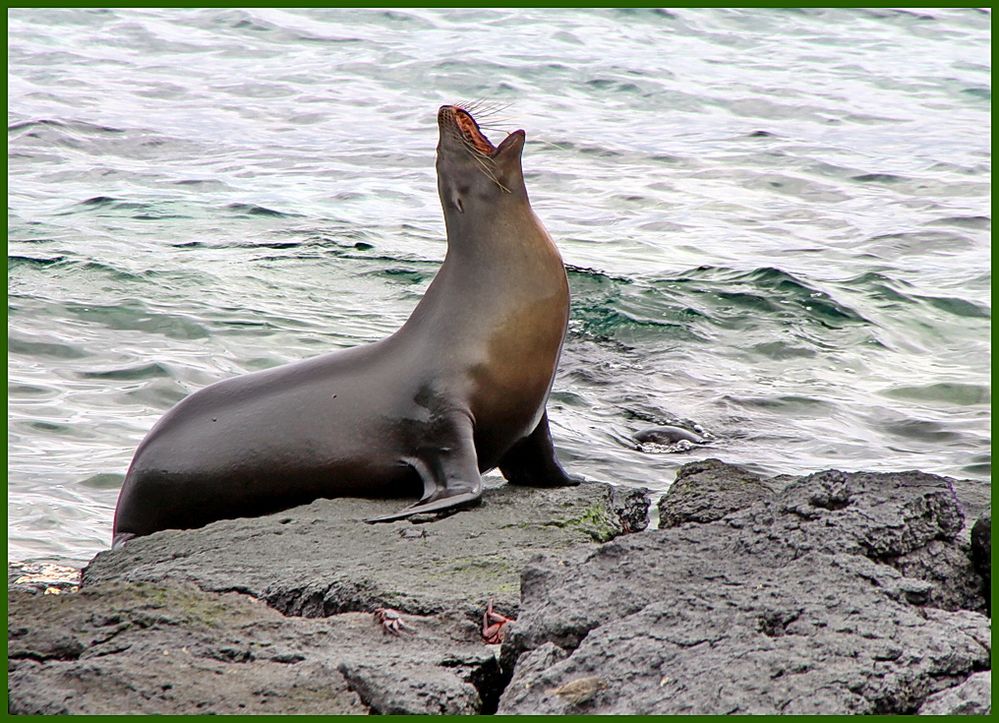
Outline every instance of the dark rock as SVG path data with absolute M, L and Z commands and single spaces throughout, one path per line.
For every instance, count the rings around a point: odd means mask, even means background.
M 908 554 L 884 560 L 905 575 L 932 583 L 932 588 L 926 598 L 925 604 L 948 610 L 962 609 L 987 612 L 986 601 L 982 589 L 982 579 L 973 566 L 968 554 L 967 545 L 958 540 L 932 540 L 923 547 Z
M 991 671 L 983 671 L 970 676 L 963 682 L 956 686 L 937 693 L 929 697 L 919 710 L 920 715 L 989 715 L 991 711 Z
M 986 611 L 991 615 L 991 511 L 989 506 L 975 523 L 971 531 L 970 542 L 970 556 L 974 568 L 982 578 L 982 584 L 980 589 L 981 597 L 984 601 Z
M 920 473 L 881 474 L 827 472 L 800 478 L 772 497 L 765 495 L 720 519 L 624 536 L 591 551 L 532 559 L 522 574 L 522 612 L 503 643 L 502 662 L 517 667 L 499 705 L 499 713 L 723 714 L 727 713 L 913 713 L 931 697 L 989 666 L 990 632 L 988 619 L 975 611 L 932 608 L 954 567 L 951 553 L 959 549 L 963 518 L 947 479 Z M 712 461 L 708 469 L 688 471 L 689 476 L 756 481 L 743 470 Z M 558 693 L 574 681 L 599 679 L 580 703 Z M 896 568 L 909 566 L 920 578 L 905 576 Z
M 217 522 L 199 530 L 156 533 L 94 558 L 77 593 L 12 569 L 8 628 L 10 713 L 656 713 L 885 713 L 980 712 L 989 700 L 990 628 L 980 591 L 991 539 L 988 521 L 969 526 L 965 496 L 977 505 L 981 485 L 915 472 L 885 474 L 827 471 L 804 477 L 764 478 L 714 459 L 684 466 L 660 507 L 664 528 L 623 535 L 647 526 L 646 491 L 588 483 L 570 489 L 489 488 L 479 508 L 426 523 L 363 524 L 362 519 L 398 509 L 400 501 L 324 500 L 268 517 Z M 481 642 L 482 613 L 490 599 L 498 611 L 515 618 L 500 649 Z M 410 629 L 391 635 L 370 614 L 377 607 L 397 608 Z
M 404 665 L 385 665 L 383 660 L 370 662 L 341 663 L 339 669 L 350 686 L 373 713 L 385 715 L 426 714 L 474 714 L 480 712 L 481 704 L 478 692 L 472 684 L 461 680 L 448 670 L 430 665 L 414 666 L 410 660 Z
M 400 501 L 325 500 L 266 517 L 218 522 L 198 530 L 163 532 L 130 541 L 122 549 L 99 554 L 85 570 L 82 591 L 71 595 L 38 595 L 12 591 L 8 627 L 10 655 L 9 711 L 20 713 L 493 713 L 511 672 L 498 665 L 497 648 L 481 642 L 481 616 L 489 599 L 505 614 L 515 615 L 519 601 L 519 567 L 540 549 L 569 553 L 575 547 L 592 548 L 629 528 L 644 526 L 649 503 L 640 490 L 619 490 L 591 482 L 574 488 L 540 489 L 507 486 L 488 490 L 480 507 L 426 524 L 398 523 L 367 526 L 363 519 L 399 508 Z M 370 613 L 377 607 L 398 608 L 413 631 L 394 636 L 383 630 Z
M 947 478 L 950 485 L 959 500 L 965 516 L 966 523 L 969 527 L 991 507 L 991 484 L 986 481 L 953 479 Z
M 645 488 L 615 487 L 610 491 L 609 508 L 620 523 L 621 529 L 621 534 L 636 532 L 646 529 L 649 523 L 649 490 Z
M 369 613 L 344 613 L 321 620 L 286 617 L 246 595 L 206 593 L 189 584 L 103 583 L 87 587 L 75 595 L 39 598 L 15 591 L 10 599 L 9 661 L 10 711 L 16 713 L 368 713 L 478 713 L 484 705 L 476 684 L 484 670 L 495 678 L 499 672 L 494 650 L 482 644 L 478 626 L 454 616 L 406 617 L 414 632 L 396 636 L 385 632 Z
M 510 615 L 519 608 L 519 577 L 521 564 L 542 549 L 556 552 L 580 544 L 609 540 L 636 524 L 635 516 L 646 517 L 648 501 L 639 489 L 623 492 L 603 484 L 589 483 L 570 488 L 533 488 L 508 485 L 487 489 L 480 507 L 423 525 L 405 521 L 370 526 L 362 521 L 399 507 L 399 500 L 328 499 L 266 517 L 221 521 L 197 530 L 162 532 L 129 541 L 122 550 L 100 552 L 84 571 L 83 585 L 106 581 L 190 581 L 207 591 L 241 591 L 263 600 L 285 614 L 312 617 L 389 607 L 416 614 L 458 613 L 472 620 L 480 617 L 488 600 Z
M 734 467 L 712 458 L 683 465 L 678 469 L 675 481 L 659 502 L 660 528 L 672 527 L 688 522 L 704 523 L 720 519 L 732 512 L 772 498 L 775 492 L 760 476 L 746 470 Z
M 355 615 L 334 622 L 298 620 L 291 624 L 278 613 L 243 595 L 210 595 L 190 586 L 165 586 L 105 584 L 70 595 L 40 597 L 14 591 L 9 598 L 9 619 L 17 622 L 10 632 L 9 663 L 9 712 L 17 714 L 215 713 L 364 713 L 368 711 L 338 672 L 334 662 L 349 646 L 377 646 L 381 635 L 368 616 Z M 54 637 L 63 640 L 54 648 Z
M 991 577 L 991 512 L 989 507 L 975 523 L 971 532 L 971 556 L 976 570 L 989 582 Z

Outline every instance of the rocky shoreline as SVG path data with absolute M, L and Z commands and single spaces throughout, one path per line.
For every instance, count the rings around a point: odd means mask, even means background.
M 921 473 L 849 473 L 826 471 L 803 477 L 765 478 L 713 459 L 686 464 L 658 505 L 659 529 L 646 529 L 650 500 L 643 491 L 590 483 L 569 489 L 489 488 L 480 507 L 438 520 L 365 525 L 363 518 L 396 509 L 400 501 L 323 500 L 268 517 L 217 522 L 199 530 L 164 532 L 135 540 L 121 550 L 102 552 L 84 569 L 80 591 L 41 595 L 42 585 L 11 585 L 8 619 L 10 713 L 628 713 L 986 713 L 990 711 L 990 486 Z M 483 642 L 481 616 L 488 603 L 512 618 L 501 645 Z M 409 628 L 393 635 L 371 615 L 378 607 L 399 610 Z

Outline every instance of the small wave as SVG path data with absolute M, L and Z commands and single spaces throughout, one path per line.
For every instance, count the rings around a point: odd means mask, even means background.
M 25 269 L 35 269 L 62 278 L 68 275 L 77 275 L 84 274 L 103 277 L 110 283 L 136 283 L 145 284 L 151 282 L 160 283 L 165 279 L 172 279 L 180 281 L 189 281 L 193 276 L 188 272 L 174 270 L 166 271 L 152 269 L 136 272 L 130 271 L 108 263 L 84 259 L 74 259 L 64 256 L 45 258 L 18 256 L 10 256 L 8 262 L 8 270 Z
M 986 454 L 977 456 L 971 464 L 966 465 L 961 468 L 962 472 L 967 475 L 972 477 L 979 478 L 990 479 L 992 475 L 991 455 Z
M 852 180 L 863 183 L 874 183 L 895 184 L 907 181 L 909 179 L 889 173 L 868 173 L 850 177 Z
M 968 300 L 955 297 L 941 297 L 914 295 L 913 298 L 923 301 L 933 307 L 959 317 L 989 319 L 991 318 L 991 311 L 988 306 L 977 304 Z
M 575 304 L 572 311 L 571 331 L 597 339 L 615 339 L 619 341 L 628 341 L 635 333 L 652 332 L 656 335 L 680 341 L 708 341 L 685 325 L 661 320 L 637 317 L 603 304 L 586 305 Z M 622 334 L 629 338 L 622 339 Z
M 122 486 L 125 476 L 119 473 L 98 473 L 84 479 L 79 482 L 80 485 L 88 488 L 104 490 L 113 490 L 118 489 Z
M 140 220 L 159 220 L 189 218 L 189 216 L 168 210 L 169 202 L 152 203 L 128 200 L 107 196 L 95 196 L 76 203 L 73 207 L 59 215 L 71 214 L 81 210 L 112 210 L 116 212 L 130 212 L 133 219 Z
M 67 261 L 67 256 L 62 256 L 48 257 L 44 258 L 16 255 L 8 255 L 8 271 L 21 266 L 42 268 L 55 265 L 61 264 Z
M 796 346 L 780 341 L 758 343 L 754 345 L 749 350 L 766 357 L 775 360 L 783 360 L 797 358 L 811 358 L 817 356 L 817 351 L 808 347 Z
M 24 425 L 31 429 L 45 433 L 68 434 L 73 433 L 74 429 L 72 426 L 59 422 L 54 422 L 42 420 L 34 420 L 28 422 Z
M 201 339 L 210 336 L 209 331 L 202 325 L 185 316 L 159 312 L 136 300 L 125 300 L 115 305 L 107 305 L 70 303 L 65 305 L 65 310 L 84 321 L 117 330 L 141 331 L 179 339 Z
M 124 129 L 90 123 L 82 121 L 65 121 L 54 119 L 35 119 L 21 121 L 9 124 L 8 131 L 28 130 L 36 128 L 54 128 L 86 133 L 99 134 L 116 134 L 125 133 Z
M 640 93 L 641 89 L 638 85 L 628 82 L 605 78 L 597 78 L 586 81 L 586 85 L 601 91 L 608 91 L 624 93 Z
M 958 226 L 970 229 L 987 231 L 991 229 L 991 220 L 988 216 L 973 215 L 971 216 L 957 216 L 947 217 L 928 222 L 924 225 L 933 226 Z
M 825 329 L 837 329 L 849 324 L 870 324 L 859 312 L 812 285 L 785 271 L 772 267 L 741 271 L 720 267 L 701 266 L 668 279 L 640 280 L 619 279 L 587 269 L 570 268 L 570 275 L 573 297 L 573 331 L 596 338 L 619 338 L 618 330 L 651 330 L 674 339 L 708 341 L 695 325 L 703 322 L 728 328 L 741 327 L 749 318 L 758 323 L 769 319 L 788 320 L 791 309 L 796 307 L 806 313 L 794 312 L 793 318 L 802 318 Z M 791 352 L 784 349 L 785 353 L 807 356 L 807 351 Z M 765 353 L 782 353 L 779 349 L 763 349 Z
M 34 385 L 22 383 L 8 382 L 8 394 L 10 398 L 27 396 L 35 398 L 39 397 L 52 398 L 59 396 L 60 390 L 54 387 Z
M 255 248 L 267 248 L 277 250 L 282 250 L 298 248 L 304 245 L 304 242 L 253 242 L 251 245 Z
M 761 299 L 771 306 L 775 303 L 793 302 L 810 313 L 810 317 L 826 326 L 829 322 L 870 323 L 859 312 L 834 299 L 830 294 L 814 287 L 790 273 L 776 267 L 762 267 L 749 272 L 734 275 L 732 280 L 749 284 L 775 293 L 764 296 L 749 294 L 752 304 L 761 304 Z M 734 295 L 740 292 L 725 292 Z
M 598 283 L 609 282 L 623 284 L 631 284 L 632 280 L 626 277 L 613 275 L 603 271 L 591 268 L 575 266 L 570 264 L 565 264 L 566 271 L 570 278 L 576 277 L 582 279 L 597 281 Z
M 803 415 L 815 414 L 820 415 L 825 415 L 835 408 L 834 404 L 821 399 L 800 395 L 752 396 L 743 396 L 727 395 L 722 398 L 743 407 L 760 409 L 777 410 Z
M 432 274 L 413 269 L 394 267 L 379 270 L 375 273 L 386 276 L 397 281 L 410 284 L 419 284 L 428 280 Z
M 79 205 L 84 206 L 109 206 L 119 202 L 119 200 L 112 197 L 104 196 L 94 196 L 96 197 L 89 198 L 83 201 L 79 202 Z
M 975 98 L 990 102 L 991 98 L 991 91 L 989 87 L 985 86 L 975 86 L 962 89 L 961 93 Z
M 299 214 L 278 211 L 273 209 L 250 203 L 232 203 L 224 207 L 228 210 L 244 216 L 264 216 L 281 218 L 298 216 Z
M 923 254 L 944 253 L 951 253 L 957 247 L 971 247 L 975 242 L 967 236 L 955 232 L 933 231 L 921 231 L 903 232 L 877 235 L 868 239 L 872 251 L 882 245 L 893 254 L 902 252 Z
M 907 418 L 888 421 L 882 421 L 878 426 L 887 433 L 898 437 L 926 442 L 935 443 L 949 442 L 962 439 L 963 435 L 945 428 L 941 423 L 935 421 L 915 418 Z
M 582 155 L 604 158 L 618 158 L 624 156 L 621 152 L 605 147 L 580 143 L 567 140 L 561 140 L 550 143 L 564 151 L 573 151 Z
M 62 343 L 33 341 L 12 334 L 8 338 L 8 352 L 30 356 L 38 356 L 62 359 L 77 359 L 87 356 L 86 352 L 77 347 Z
M 989 387 L 984 385 L 950 382 L 942 382 L 933 384 L 914 386 L 899 386 L 886 388 L 880 392 L 884 396 L 892 398 L 925 402 L 936 402 L 953 405 L 966 406 L 985 404 L 991 404 L 991 392 Z
M 169 369 L 158 363 L 99 371 L 90 371 L 78 372 L 78 376 L 82 378 L 117 380 L 130 380 L 145 379 L 171 376 Z

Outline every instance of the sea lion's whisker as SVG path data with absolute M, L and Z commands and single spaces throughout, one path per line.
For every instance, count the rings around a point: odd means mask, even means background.
M 492 103 L 479 107 L 477 107 L 475 113 L 477 120 L 484 117 L 491 117 L 506 110 L 512 106 L 512 103 Z
M 509 189 L 499 181 L 494 171 L 495 165 L 495 161 L 490 157 L 473 154 L 472 156 L 473 160 L 479 167 L 483 174 L 493 182 L 499 188 L 505 192 L 510 193 Z
M 503 191 L 507 193 L 511 192 L 507 187 L 500 182 L 489 166 L 485 165 L 483 157 L 472 155 L 473 159 L 485 175 Z
M 527 142 L 539 144 L 553 148 L 560 151 L 564 152 L 568 150 L 566 147 L 560 145 L 553 142 L 547 141 L 543 139 L 534 138 Z
M 457 123 L 447 123 L 445 129 L 449 136 L 460 143 L 469 153 L 470 157 L 476 165 L 481 173 L 505 193 L 511 193 L 510 189 L 505 186 L 498 178 L 495 169 L 496 165 L 495 160 L 491 155 L 483 150 L 473 142 Z M 481 128 L 477 123 L 476 127 Z
M 497 123 L 502 125 L 498 125 L 491 123 L 479 123 L 480 129 L 499 132 L 506 134 L 510 133 L 504 127 L 510 124 L 502 119 L 495 119 Z
M 467 102 L 461 102 L 455 105 L 463 110 L 471 114 L 479 112 L 488 101 L 484 97 L 480 97 Z

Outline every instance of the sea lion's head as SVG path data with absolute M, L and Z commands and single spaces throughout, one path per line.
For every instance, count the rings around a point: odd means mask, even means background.
M 498 146 L 494 146 L 483 133 L 469 111 L 457 105 L 446 105 L 439 108 L 438 117 L 440 136 L 437 152 L 438 189 L 446 215 L 457 213 L 463 216 L 495 209 L 497 204 L 527 199 L 521 163 L 521 157 L 526 135 L 522 129 L 509 134 Z

